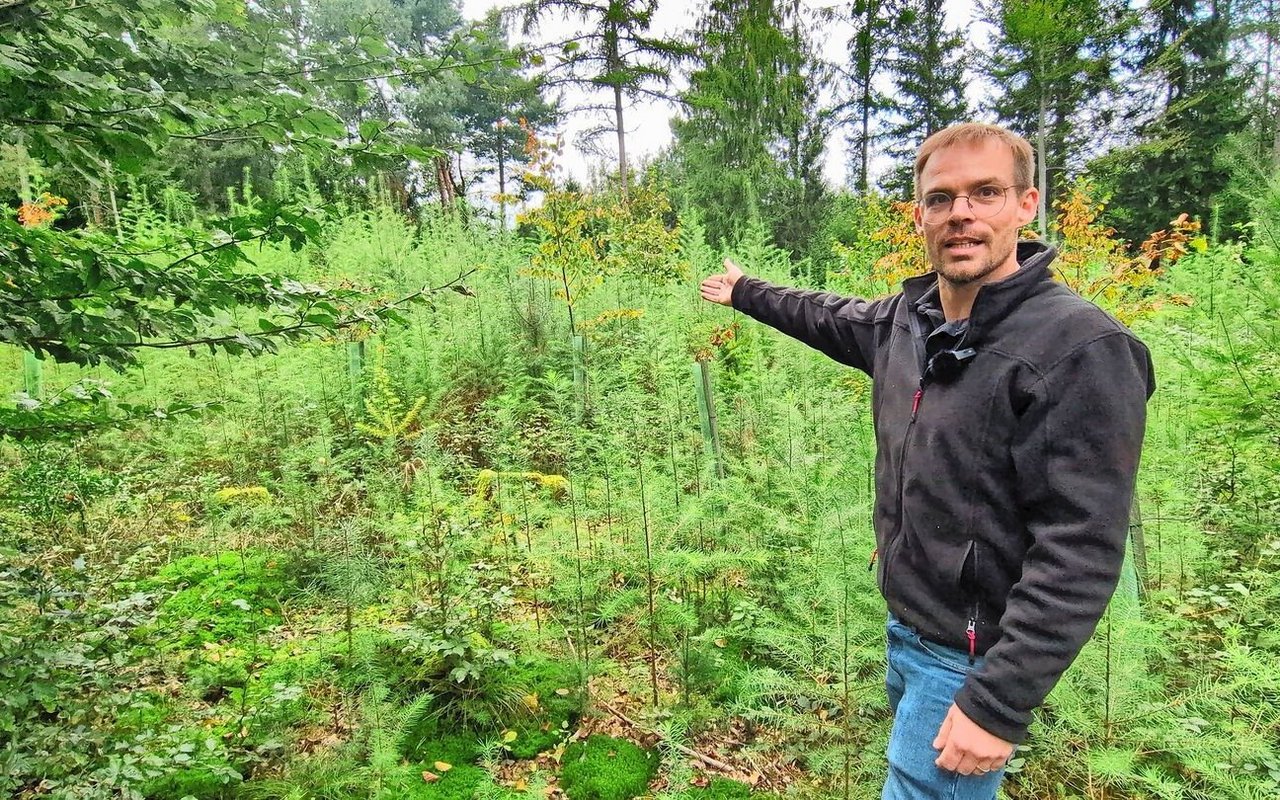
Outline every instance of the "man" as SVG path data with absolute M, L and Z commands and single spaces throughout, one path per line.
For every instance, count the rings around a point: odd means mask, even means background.
M 1122 325 L 1051 278 L 1052 247 L 1018 238 L 1018 230 L 1035 216 L 1040 195 L 1032 185 L 1034 152 L 1024 139 L 997 126 L 969 123 L 937 132 L 921 146 L 915 163 L 916 225 L 934 272 L 905 281 L 901 293 L 875 301 L 775 286 L 747 276 L 733 263 L 701 284 L 704 299 L 731 306 L 870 375 L 877 444 L 875 524 L 879 587 L 889 606 L 887 688 L 893 716 L 884 799 L 993 798 L 1016 744 L 1024 739 L 1032 715 L 1094 630 L 1118 581 L 1153 375 L 1148 349 Z

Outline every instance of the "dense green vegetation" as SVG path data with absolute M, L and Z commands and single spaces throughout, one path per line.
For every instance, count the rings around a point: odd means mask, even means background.
M 869 571 L 872 444 L 868 380 L 696 296 L 696 282 L 730 254 L 751 273 L 784 282 L 878 295 L 924 265 L 901 205 L 904 161 L 926 131 L 964 117 L 964 46 L 934 2 L 851 3 L 850 64 L 819 64 L 814 27 L 832 21 L 768 0 L 717 0 L 704 9 L 697 47 L 652 30 L 656 3 L 573 3 L 581 39 L 528 48 L 509 44 L 502 19 L 467 24 L 450 2 L 0 2 L 0 266 L 0 593 L 0 796 L 20 798 L 448 798 L 809 798 L 878 796 L 890 720 L 883 688 L 884 607 Z M 992 110 L 1047 154 L 1045 234 L 1062 247 L 1061 278 L 1132 325 L 1153 348 L 1157 370 L 1126 577 L 1096 636 L 1043 708 L 1002 792 L 1009 798 L 1268 798 L 1280 791 L 1280 213 L 1272 4 L 1092 4 L 1106 28 L 1090 27 L 1073 5 L 987 3 L 1000 57 L 970 63 L 993 81 Z M 672 149 L 649 164 L 620 159 L 589 187 L 561 179 L 551 126 L 574 110 L 553 103 L 555 85 L 595 87 L 624 154 L 627 102 L 672 90 L 688 74 Z M 851 194 L 822 182 L 819 154 L 837 130 L 852 142 Z M 553 0 L 517 10 L 534 28 L 567 5 Z M 824 83 L 849 100 L 825 107 Z

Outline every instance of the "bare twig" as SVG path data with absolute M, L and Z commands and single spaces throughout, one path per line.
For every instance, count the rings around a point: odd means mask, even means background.
M 686 756 L 697 760 L 707 766 L 725 773 L 736 773 L 735 768 L 724 762 L 700 753 L 669 740 L 664 740 L 668 746 Z M 646 728 L 629 718 L 607 703 L 600 700 L 601 705 L 613 715 L 626 724 L 647 734 L 663 739 L 661 734 Z

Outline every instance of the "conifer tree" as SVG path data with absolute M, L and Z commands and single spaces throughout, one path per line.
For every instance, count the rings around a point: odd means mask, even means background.
M 948 126 L 965 120 L 969 110 L 963 92 L 965 67 L 964 40 L 956 31 L 946 29 L 944 0 L 906 0 L 893 34 L 897 49 L 888 66 L 896 90 L 890 105 L 890 118 L 885 139 L 892 143 L 888 152 L 899 162 L 886 187 L 893 195 L 906 196 L 912 192 L 912 158 L 921 143 L 930 135 Z
M 676 151 L 690 203 L 702 210 L 709 239 L 718 245 L 733 241 L 748 219 L 757 213 L 770 227 L 777 243 L 798 257 L 821 226 L 825 198 L 820 161 L 831 112 L 819 107 L 819 95 L 829 76 L 810 49 L 808 32 L 801 26 L 795 3 L 781 3 L 774 0 L 712 0 L 699 24 L 700 59 L 689 79 L 689 89 L 683 96 L 688 116 L 673 123 L 677 138 Z
M 1231 170 L 1217 158 L 1225 143 L 1247 125 L 1246 79 L 1233 69 L 1228 47 L 1232 28 L 1229 1 L 1221 0 L 1206 5 L 1189 0 L 1172 0 L 1147 7 L 1135 65 L 1141 77 L 1149 79 L 1148 96 L 1158 113 L 1138 121 L 1138 141 L 1132 146 L 1114 151 L 1096 162 L 1093 169 L 1103 177 L 1114 194 L 1107 219 L 1128 241 L 1139 242 L 1182 212 L 1209 221 L 1216 200 L 1227 184 Z M 1223 207 L 1221 218 L 1226 227 L 1244 218 L 1245 208 Z M 1141 114 L 1145 102 L 1129 103 Z
M 1236 26 L 1237 49 L 1246 65 L 1252 70 L 1254 78 L 1249 97 L 1252 108 L 1249 136 L 1250 154 L 1257 163 L 1273 171 L 1280 168 L 1280 91 L 1277 85 L 1280 80 L 1280 0 L 1247 0 L 1238 6 Z
M 671 80 L 670 66 L 684 56 L 685 48 L 676 42 L 650 34 L 658 0 L 532 0 L 521 8 L 526 32 L 532 32 L 550 11 L 560 11 L 586 25 L 583 32 L 563 45 L 564 58 L 549 69 L 542 82 L 545 87 L 572 84 L 609 92 L 609 105 L 588 105 L 580 111 L 605 111 L 612 115 L 612 123 L 594 132 L 613 131 L 616 136 L 621 191 L 625 199 L 628 183 L 625 111 L 628 102 L 639 97 L 670 99 L 666 92 Z
M 840 110 L 851 131 L 846 135 L 850 186 L 864 195 L 870 186 L 869 166 L 871 150 L 876 137 L 874 128 L 877 118 L 889 105 L 889 99 L 876 85 L 877 79 L 885 72 L 892 52 L 892 32 L 902 24 L 898 17 L 904 10 L 902 0 L 854 0 L 849 10 L 854 32 L 849 41 L 850 62 L 843 72 L 847 98 Z
M 982 16 L 996 30 L 996 39 L 988 54 L 979 56 L 979 66 L 999 90 L 992 105 L 1003 122 L 1023 135 L 1036 146 L 1037 182 L 1040 195 L 1039 227 L 1041 236 L 1047 235 L 1047 214 L 1072 162 L 1081 151 L 1089 132 L 1082 127 L 1080 117 L 1089 110 L 1088 100 L 1096 97 L 1110 85 L 1115 42 L 1125 29 L 1123 9 L 1108 0 L 996 0 L 983 5 Z

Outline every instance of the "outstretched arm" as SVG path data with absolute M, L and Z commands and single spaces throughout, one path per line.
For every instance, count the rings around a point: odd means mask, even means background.
M 734 262 L 725 258 L 725 272 L 707 277 L 700 285 L 700 295 L 708 301 L 730 306 L 826 354 L 837 361 L 857 368 L 869 374 L 873 371 L 876 321 L 887 322 L 895 297 L 871 301 L 823 292 L 778 286 L 744 274 Z

